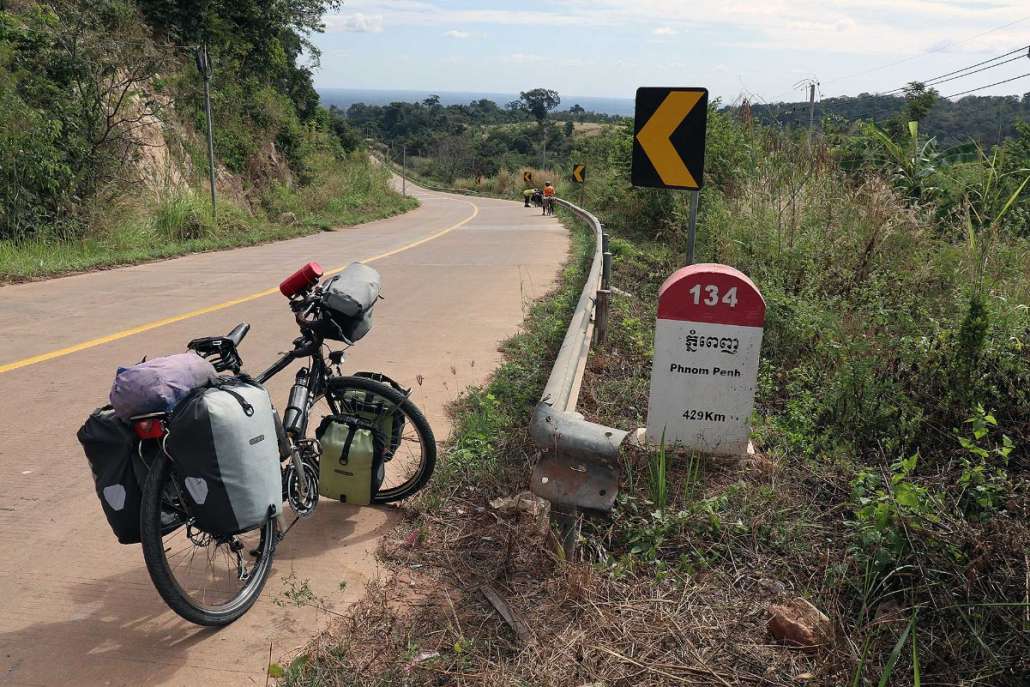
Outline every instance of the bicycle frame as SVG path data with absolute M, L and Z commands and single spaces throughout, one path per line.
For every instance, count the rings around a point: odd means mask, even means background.
M 257 381 L 263 384 L 289 366 L 292 362 L 306 357 L 311 359 L 311 368 L 303 368 L 308 370 L 307 379 L 307 388 L 312 397 L 323 395 L 325 388 L 325 381 L 330 371 L 321 350 L 324 342 L 321 338 L 311 334 L 297 338 L 294 342 L 294 349 L 286 353 L 277 361 L 256 377 Z

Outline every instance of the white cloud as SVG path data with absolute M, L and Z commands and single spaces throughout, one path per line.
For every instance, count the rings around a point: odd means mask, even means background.
M 705 0 L 688 3 L 681 0 L 554 0 L 549 7 L 529 10 L 490 7 L 454 8 L 442 0 L 348 0 L 347 8 L 361 12 L 353 17 L 386 18 L 391 26 L 434 26 L 443 27 L 495 24 L 506 26 L 567 26 L 624 27 L 631 24 L 646 26 L 656 39 L 668 38 L 682 31 L 679 23 L 699 30 L 732 31 L 736 36 L 716 39 L 715 46 L 800 50 L 871 56 L 919 53 L 950 39 L 949 53 L 984 51 L 984 43 L 1000 44 L 1006 32 L 995 30 L 975 39 L 969 36 L 1009 22 L 1024 9 L 1026 0 L 828 0 Z M 339 26 L 342 14 L 329 18 L 330 26 Z M 344 25 L 363 23 L 349 20 Z
M 458 39 L 466 39 L 470 37 L 471 33 L 465 31 L 457 30 L 448 30 L 444 35 L 451 38 Z
M 364 33 L 378 33 L 383 31 L 383 15 L 367 15 L 359 12 L 359 13 L 340 15 L 332 15 L 326 18 L 327 31 L 338 31 Z

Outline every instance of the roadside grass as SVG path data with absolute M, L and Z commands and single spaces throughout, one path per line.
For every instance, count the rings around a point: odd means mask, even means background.
M 984 234 L 979 247 L 950 239 L 947 226 L 935 226 L 926 213 L 911 209 L 878 177 L 855 184 L 821 162 L 800 157 L 789 181 L 774 151 L 758 153 L 732 194 L 705 189 L 698 249 L 702 260 L 736 265 L 760 284 L 768 303 L 754 431 L 758 454 L 734 467 L 682 453 L 668 459 L 663 490 L 656 453 L 628 452 L 623 468 L 624 488 L 613 517 L 584 528 L 586 544 L 617 577 L 693 586 L 712 579 L 735 591 L 726 599 L 736 611 L 724 617 L 717 608 L 696 607 L 725 631 L 733 660 L 708 660 L 738 680 L 787 684 L 805 674 L 805 684 L 966 684 L 1023 685 L 1029 677 L 1030 619 L 1027 447 L 1030 399 L 1024 389 L 1030 374 L 1026 239 Z M 615 296 L 608 344 L 593 355 L 579 408 L 590 418 L 622 428 L 642 425 L 645 419 L 657 286 L 679 263 L 668 247 L 683 247 L 683 207 L 671 204 L 661 223 L 644 221 L 661 201 L 648 192 L 626 191 L 609 200 L 596 194 L 589 202 L 613 232 Z M 823 610 L 837 626 L 831 647 L 805 654 L 769 646 L 763 622 L 767 603 L 801 595 Z M 986 306 L 976 306 L 977 281 L 985 285 Z M 794 142 L 777 142 L 789 153 Z
M 81 237 L 43 236 L 20 242 L 0 241 L 0 282 L 17 282 L 172 257 L 190 253 L 231 248 L 281 240 L 391 216 L 411 209 L 418 203 L 389 189 L 386 172 L 357 154 L 341 160 L 320 154 L 312 163 L 312 180 L 298 188 L 274 187 L 256 208 L 245 208 L 223 196 L 218 199 L 217 221 L 212 220 L 207 192 L 191 189 L 163 193 L 154 199 L 118 198 L 97 204 L 90 211 L 89 231 Z

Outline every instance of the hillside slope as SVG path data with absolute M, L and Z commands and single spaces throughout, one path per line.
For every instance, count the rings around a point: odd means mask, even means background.
M 57 0 L 49 2 L 11 1 L 0 8 L 0 279 L 19 279 L 227 245 L 239 245 L 385 216 L 411 206 L 388 188 L 386 174 L 370 165 L 349 125 L 320 106 L 311 82 L 311 69 L 300 61 L 310 32 L 320 30 L 322 13 L 336 4 L 333 0 L 282 4 L 267 12 L 262 2 L 173 2 L 169 0 Z M 203 80 L 196 57 L 205 44 L 209 55 L 214 138 L 217 215 L 211 211 Z

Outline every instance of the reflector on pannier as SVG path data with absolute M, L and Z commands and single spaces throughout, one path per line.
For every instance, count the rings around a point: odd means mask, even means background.
M 244 377 L 222 378 L 210 387 L 199 389 L 179 404 L 169 421 L 166 445 L 190 512 L 201 530 L 216 535 L 233 534 L 251 529 L 280 514 L 282 509 L 282 490 L 279 449 L 274 411 L 267 391 L 255 381 Z
M 140 486 L 146 470 L 137 454 L 138 440 L 129 424 L 119 419 L 109 405 L 94 411 L 79 430 L 77 436 L 89 462 L 97 494 L 108 522 L 120 544 L 140 543 L 140 514 L 141 492 Z

